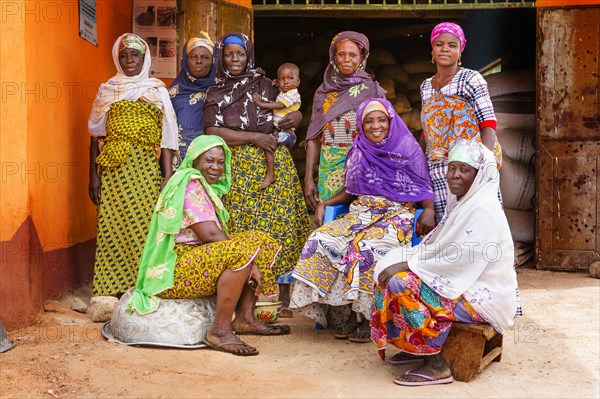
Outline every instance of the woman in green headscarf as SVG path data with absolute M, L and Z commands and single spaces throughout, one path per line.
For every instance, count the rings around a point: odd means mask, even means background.
M 231 152 L 221 137 L 202 135 L 193 140 L 181 165 L 163 189 L 154 210 L 148 235 L 141 259 L 136 289 L 128 305 L 129 310 L 144 314 L 155 311 L 159 305 L 160 298 L 176 299 L 205 297 L 217 293 L 217 300 L 215 321 L 204 342 L 212 348 L 242 356 L 257 355 L 258 350 L 239 339 L 236 334 L 244 333 L 266 335 L 275 335 L 289 333 L 289 326 L 268 326 L 261 323 L 254 317 L 254 306 L 259 292 L 269 296 L 277 296 L 277 284 L 273 265 L 281 246 L 271 237 L 263 232 L 250 231 L 228 236 L 226 227 L 229 216 L 219 197 L 229 192 L 231 181 L 230 164 Z M 233 311 L 237 316 L 232 322 Z

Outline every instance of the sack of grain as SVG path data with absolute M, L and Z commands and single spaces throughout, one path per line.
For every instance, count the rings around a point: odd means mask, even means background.
M 411 112 L 401 113 L 400 116 L 411 131 L 422 131 L 421 116 L 420 108 L 412 108 Z
M 515 161 L 527 164 L 532 164 L 535 156 L 535 149 L 534 145 L 535 137 L 535 130 L 509 129 L 499 129 L 496 133 L 499 142 L 506 156 Z
M 396 93 L 396 98 L 394 103 L 393 101 L 393 106 L 395 110 L 398 114 L 407 113 L 411 111 L 412 107 L 405 94 L 400 93 Z
M 436 73 L 436 68 L 435 64 L 431 64 L 431 60 L 420 59 L 422 60 L 416 60 L 407 62 L 403 64 L 404 69 L 409 75 L 416 74 L 427 73 L 431 76 Z
M 534 70 L 516 70 L 514 71 L 505 71 L 488 75 L 484 77 L 488 85 L 488 90 L 492 99 L 509 94 L 524 93 L 535 93 L 536 89 L 536 79 Z
M 535 170 L 533 166 L 512 160 L 508 156 L 503 156 L 503 161 L 500 173 L 500 189 L 504 206 L 511 209 L 523 211 L 533 209 L 534 205 L 535 179 Z
M 402 65 L 398 64 L 384 64 L 377 67 L 377 76 L 384 76 L 392 78 L 395 82 L 400 83 L 409 83 L 409 76 Z
M 521 211 L 508 208 L 503 208 L 508 221 L 513 241 L 518 241 L 530 244 L 533 244 L 535 239 L 535 211 Z
M 519 93 L 517 94 L 509 94 L 495 97 L 492 101 L 496 115 L 498 129 L 512 129 L 535 130 L 536 117 L 535 113 L 536 105 L 535 93 Z

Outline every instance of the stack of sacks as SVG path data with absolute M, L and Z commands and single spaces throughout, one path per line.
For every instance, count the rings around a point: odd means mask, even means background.
M 503 162 L 500 172 L 500 187 L 505 211 L 515 246 L 515 254 L 517 267 L 532 259 L 535 234 L 535 170 L 534 166 L 535 154 L 535 76 L 534 71 L 507 71 L 486 76 L 490 93 L 497 119 L 497 137 L 502 147 L 503 153 Z

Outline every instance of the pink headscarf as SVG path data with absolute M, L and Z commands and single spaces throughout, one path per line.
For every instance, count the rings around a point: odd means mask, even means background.
M 461 48 L 461 53 L 463 52 L 466 46 L 466 39 L 463 31 L 461 27 L 457 24 L 450 22 L 442 22 L 434 27 L 431 34 L 430 42 L 433 47 L 434 40 L 440 35 L 444 33 L 449 33 L 455 36 L 459 39 Z

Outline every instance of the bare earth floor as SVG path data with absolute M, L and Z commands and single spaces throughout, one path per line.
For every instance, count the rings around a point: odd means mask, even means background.
M 206 349 L 184 350 L 131 347 L 105 341 L 100 332 L 101 323 L 93 323 L 88 316 L 69 309 L 70 296 L 46 303 L 46 310 L 36 325 L 9 333 L 9 338 L 18 345 L 13 349 L 0 355 L 0 398 L 40 397 L 44 398 L 131 397 L 181 398 L 193 397 L 330 398 L 338 397 L 389 398 L 414 397 L 451 398 L 482 397 L 505 398 L 598 398 L 600 394 L 599 380 L 600 368 L 600 280 L 591 278 L 587 273 L 566 273 L 523 269 L 518 272 L 524 315 L 504 337 L 504 350 L 501 363 L 494 362 L 470 382 L 424 387 L 401 387 L 393 384 L 393 377 L 411 366 L 390 366 L 381 361 L 373 343 L 359 344 L 334 339 L 330 331 L 317 331 L 309 319 L 299 316 L 287 320 L 292 326 L 292 335 L 275 337 L 248 337 L 247 341 L 261 349 L 259 356 L 244 358 Z

